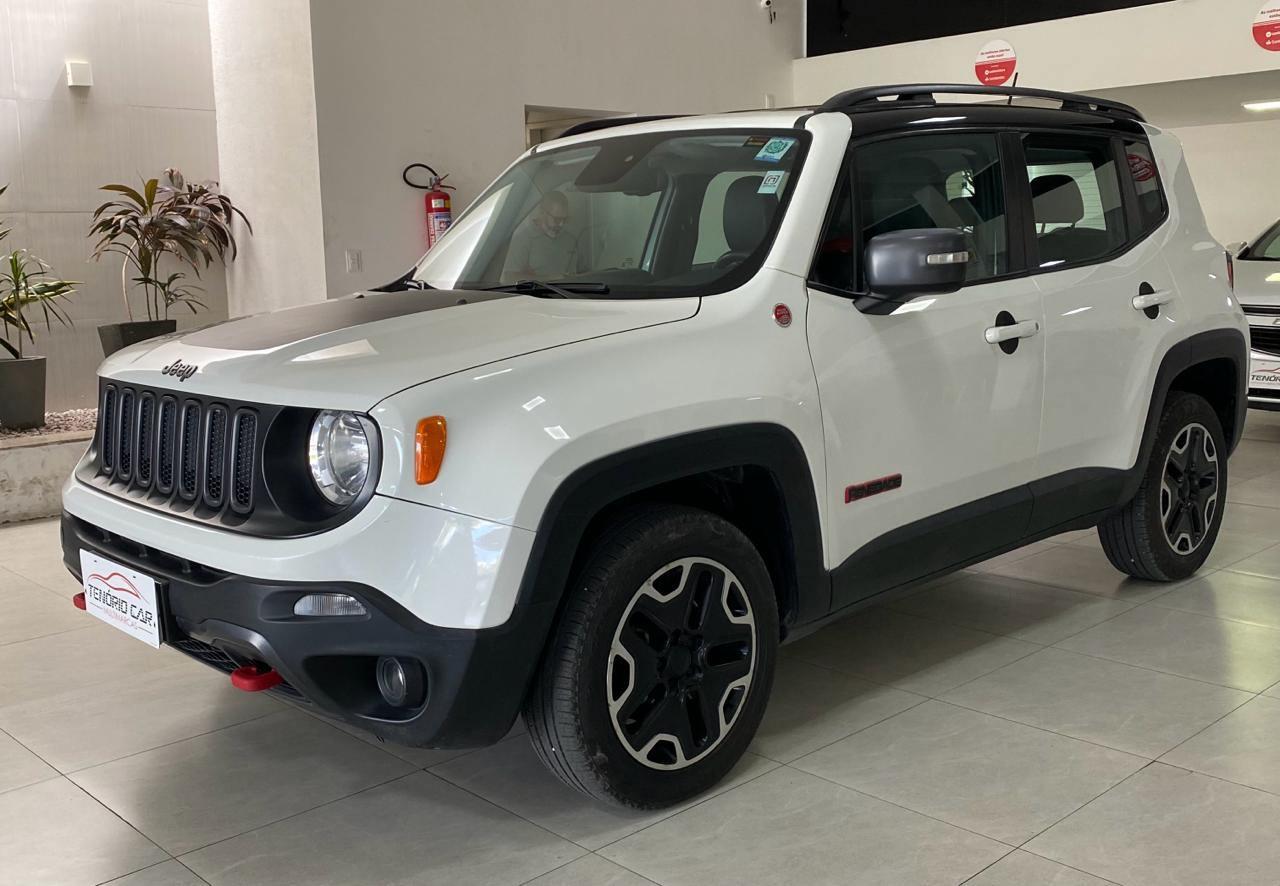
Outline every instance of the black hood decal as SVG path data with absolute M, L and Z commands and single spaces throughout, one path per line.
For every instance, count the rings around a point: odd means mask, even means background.
M 410 290 L 398 292 L 375 292 L 237 318 L 183 335 L 182 343 L 200 347 L 234 350 L 265 350 L 342 329 L 392 318 L 491 300 L 514 297 L 514 293 L 452 290 Z

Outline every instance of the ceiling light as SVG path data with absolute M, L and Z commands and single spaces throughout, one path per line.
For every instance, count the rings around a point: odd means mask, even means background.
M 1242 107 L 1247 110 L 1253 112 L 1263 112 L 1280 110 L 1280 99 L 1275 100 L 1253 101 L 1242 103 Z

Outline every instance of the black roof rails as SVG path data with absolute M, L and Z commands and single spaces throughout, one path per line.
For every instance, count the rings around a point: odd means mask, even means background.
M 818 111 L 855 111 L 891 107 L 894 102 L 881 102 L 882 98 L 895 97 L 896 101 L 927 106 L 937 103 L 936 96 L 940 94 L 955 95 L 986 95 L 1012 98 L 1017 97 L 1033 98 L 1061 102 L 1062 110 L 1111 114 L 1144 121 L 1142 114 L 1131 106 L 1118 102 L 1077 94 L 1031 88 L 956 84 L 914 84 L 859 88 L 838 93 L 819 106 Z
M 590 120 L 574 125 L 561 133 L 560 138 L 588 133 L 613 127 L 635 123 L 641 123 L 668 119 L 672 119 L 687 115 L 668 114 L 662 115 L 635 116 L 602 118 Z

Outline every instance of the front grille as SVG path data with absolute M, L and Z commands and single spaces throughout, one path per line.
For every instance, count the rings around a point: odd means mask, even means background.
M 1253 350 L 1273 355 L 1280 356 L 1280 326 L 1252 326 L 1250 330 L 1250 343 Z
M 248 405 L 209 401 L 191 396 L 180 399 L 168 393 L 112 383 L 104 386 L 101 398 L 98 445 L 98 476 L 135 494 L 142 493 L 186 506 L 201 505 L 204 514 L 217 514 L 228 508 L 239 518 L 251 514 L 261 455 L 257 409 Z

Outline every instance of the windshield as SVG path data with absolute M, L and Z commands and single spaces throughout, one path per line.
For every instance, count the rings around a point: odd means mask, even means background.
M 741 131 L 683 131 L 612 137 L 569 147 L 538 152 L 518 162 L 479 197 L 423 259 L 413 273 L 413 280 L 440 289 L 485 289 L 532 280 L 559 284 L 579 297 L 626 298 L 710 294 L 744 283 L 762 262 L 799 169 L 809 137 L 802 130 Z
M 1239 258 L 1249 260 L 1280 261 L 1280 223 L 1279 222 L 1243 253 Z

